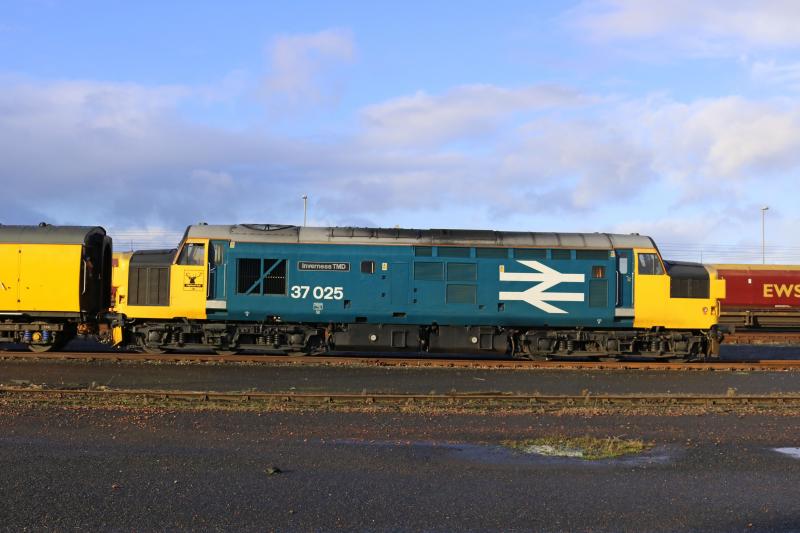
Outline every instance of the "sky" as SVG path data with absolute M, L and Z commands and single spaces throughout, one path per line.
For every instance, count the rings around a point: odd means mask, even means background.
M 539 1 L 267 2 L 0 0 L 0 224 L 102 224 L 122 247 L 173 246 L 187 225 L 198 222 L 302 224 L 304 195 L 308 196 L 308 225 L 491 229 L 514 231 L 638 233 L 653 236 L 666 258 L 726 262 L 760 262 L 764 214 L 767 262 L 800 263 L 800 1 L 758 0 L 644 2 L 635 0 Z

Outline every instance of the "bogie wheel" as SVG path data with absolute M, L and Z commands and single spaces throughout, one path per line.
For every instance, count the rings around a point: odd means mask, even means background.
M 53 338 L 51 343 L 47 344 L 41 344 L 31 343 L 27 344 L 29 351 L 36 353 L 44 353 L 53 350 L 59 350 L 65 346 L 74 336 L 74 332 L 68 326 L 62 331 L 57 333 L 53 332 Z M 39 336 L 32 339 L 35 341 L 43 340 L 43 334 L 40 332 L 36 332 Z M 43 321 L 34 321 L 32 325 L 45 325 L 48 323 Z
M 598 356 L 593 358 L 594 361 L 601 362 L 616 362 L 620 361 L 620 357 L 616 356 Z
M 43 353 L 48 352 L 55 348 L 55 344 L 27 344 L 28 348 L 31 352 L 38 353 Z
M 152 346 L 144 345 L 139 345 L 138 348 L 142 351 L 149 354 L 154 355 L 159 355 L 167 353 L 167 349 Z

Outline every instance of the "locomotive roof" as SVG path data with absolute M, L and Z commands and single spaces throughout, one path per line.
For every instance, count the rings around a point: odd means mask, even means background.
M 201 225 L 188 226 L 185 237 L 227 240 L 240 242 L 368 244 L 439 245 L 489 247 L 559 247 L 580 249 L 643 248 L 656 248 L 650 237 L 632 234 L 583 233 L 506 232 L 486 230 L 444 229 L 363 228 L 355 227 L 303 227 L 291 225 L 257 224 L 223 225 Z
M 0 243 L 27 244 L 84 244 L 91 235 L 98 234 L 105 236 L 106 232 L 104 228 L 97 226 L 56 226 L 44 223 L 39 225 L 0 225 Z

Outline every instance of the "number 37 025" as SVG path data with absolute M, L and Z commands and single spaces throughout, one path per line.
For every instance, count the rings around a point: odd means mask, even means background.
M 316 286 L 295 285 L 290 288 L 290 297 L 298 299 L 304 299 L 310 296 L 317 300 L 342 300 L 344 295 L 342 287 Z

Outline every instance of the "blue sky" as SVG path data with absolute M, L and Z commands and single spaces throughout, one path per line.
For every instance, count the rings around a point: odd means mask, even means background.
M 668 257 L 714 261 L 760 261 L 760 208 L 766 204 L 768 258 L 777 262 L 800 262 L 797 197 L 800 186 L 800 3 L 783 1 L 653 2 L 618 0 L 555 2 L 240 2 L 236 3 L 42 1 L 0 2 L 0 181 L 5 191 L 0 223 L 72 223 L 105 225 L 124 243 L 168 245 L 189 223 L 302 222 L 302 194 L 309 194 L 309 219 L 313 224 L 491 228 L 504 230 L 637 232 L 654 236 Z

